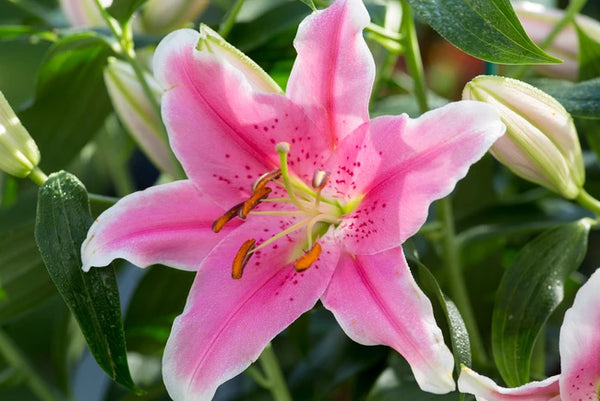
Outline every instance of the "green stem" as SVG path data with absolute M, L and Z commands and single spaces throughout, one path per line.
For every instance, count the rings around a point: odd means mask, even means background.
M 259 358 L 259 361 L 264 371 L 266 379 L 268 382 L 268 387 L 275 401 L 292 401 L 292 398 L 288 389 L 276 355 L 270 343 L 269 343 Z
M 442 240 L 442 244 L 445 260 L 444 259 L 451 294 L 453 299 L 463 318 L 469 337 L 474 361 L 480 366 L 487 366 L 488 357 L 479 331 L 471 303 L 469 298 L 460 260 L 460 249 L 457 240 L 454 223 L 451 198 L 447 197 L 437 201 L 437 208 L 438 216 L 445 229 L 445 234 Z
M 42 401 L 59 401 L 59 399 L 45 382 L 29 364 L 25 356 L 11 338 L 2 330 L 0 330 L 0 352 L 8 364 L 10 365 L 26 377 L 27 384 L 33 393 Z
M 45 183 L 48 178 L 47 176 L 40 168 L 36 166 L 30 173 L 28 176 L 33 182 L 39 186 L 43 185 Z
M 441 240 L 444 253 L 444 260 L 449 282 L 451 294 L 464 320 L 470 338 L 474 361 L 480 365 L 487 366 L 487 356 L 468 295 L 463 275 L 459 251 L 454 224 L 451 199 L 447 197 L 437 202 L 437 211 L 445 234 Z M 402 10 L 402 22 L 406 43 L 406 51 L 405 55 L 408 68 L 414 80 L 414 91 L 422 114 L 428 110 L 424 71 L 411 10 L 405 0 L 401 0 Z
M 412 10 L 405 0 L 401 0 L 402 12 L 402 18 L 401 29 L 403 36 L 405 51 L 405 57 L 408 70 L 414 81 L 414 91 L 421 113 L 428 111 L 428 104 L 426 90 L 424 70 L 416 32 L 414 21 L 412 14 Z
M 162 123 L 160 102 L 155 95 L 147 80 L 143 69 L 137 59 L 135 53 L 131 23 L 127 22 L 125 26 L 121 26 L 102 6 L 99 0 L 94 0 L 103 18 L 106 22 L 114 37 L 118 41 L 118 46 L 114 50 L 124 58 L 131 66 L 154 112 L 159 118 L 160 124 L 159 131 L 160 137 L 165 143 L 169 143 L 168 137 L 166 129 Z M 178 177 L 173 178 L 184 178 L 186 175 L 177 159 L 171 150 L 170 154 L 172 162 L 178 172 Z
M 219 34 L 224 38 L 229 34 L 234 24 L 238 14 L 245 0 L 237 0 L 233 7 L 228 11 L 223 22 L 221 24 L 219 30 Z
M 563 16 L 553 28 L 549 34 L 539 46 L 542 50 L 546 50 L 548 46 L 552 43 L 558 34 L 569 24 L 573 22 L 575 17 L 586 4 L 587 0 L 571 0 Z M 515 71 L 513 77 L 518 79 L 524 76 L 530 66 L 524 65 Z
M 600 201 L 599 201 L 593 197 L 582 188 L 581 188 L 580 192 L 575 199 L 579 204 L 592 212 L 598 216 L 600 216 Z

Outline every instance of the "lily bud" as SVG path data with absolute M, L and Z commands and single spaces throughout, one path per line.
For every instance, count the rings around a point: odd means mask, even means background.
M 150 160 L 162 170 L 174 176 L 178 174 L 166 140 L 162 134 L 162 129 L 160 117 L 155 111 L 150 100 L 146 95 L 132 67 L 127 63 L 110 57 L 108 64 L 104 71 L 104 79 L 113 105 L 118 117 Z M 163 91 L 149 73 L 144 75 L 154 95 L 159 103 Z
M 145 5 L 141 13 L 141 24 L 143 31 L 151 33 L 165 33 L 180 28 L 186 24 L 195 20 L 204 10 L 209 5 L 209 0 L 148 0 Z
M 571 23 L 564 27 L 545 50 L 550 54 L 563 60 L 562 64 L 534 66 L 538 71 L 551 77 L 568 79 L 574 81 L 578 79 L 578 68 L 579 42 L 575 26 Z M 520 1 L 513 4 L 514 9 L 523 27 L 530 38 L 538 45 L 542 43 L 560 20 L 564 17 L 564 10 L 544 6 L 540 4 L 526 1 Z M 591 38 L 600 42 L 600 22 L 583 15 L 578 15 L 574 18 L 578 26 Z
M 200 24 L 200 37 L 196 47 L 201 52 L 206 52 L 211 54 L 221 62 L 228 63 L 245 75 L 252 87 L 259 92 L 276 93 L 283 93 L 282 89 L 278 85 L 265 71 L 246 55 L 230 44 L 216 32 L 204 24 Z
M 60 0 L 60 6 L 69 21 L 71 26 L 79 28 L 106 26 L 105 22 L 94 0 Z M 100 4 L 105 8 L 109 7 L 112 4 L 113 0 L 100 0 Z
M 1 91 L 0 94 L 0 170 L 17 177 L 23 178 L 28 176 L 37 166 L 40 160 L 40 153 L 36 144 L 13 111 Z
M 478 76 L 467 84 L 463 91 L 463 99 L 470 99 L 485 102 L 495 107 L 507 128 L 504 136 L 497 140 L 490 150 L 493 156 L 520 177 L 543 186 L 569 199 L 573 199 L 579 194 L 585 179 L 585 175 L 580 145 L 575 127 L 571 117 L 558 101 L 535 87 L 517 80 L 498 76 Z

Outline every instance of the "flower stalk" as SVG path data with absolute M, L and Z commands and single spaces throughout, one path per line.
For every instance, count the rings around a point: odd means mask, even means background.
M 450 285 L 450 293 L 460 312 L 465 323 L 469 336 L 474 360 L 480 365 L 487 365 L 487 356 L 469 297 L 461 265 L 459 245 L 456 240 L 451 198 L 448 196 L 437 201 L 438 220 L 441 224 L 444 234 L 441 240 L 444 257 L 445 267 Z M 405 58 L 410 73 L 414 81 L 414 91 L 421 113 L 426 113 L 429 109 L 426 92 L 424 69 L 420 53 L 412 11 L 405 0 L 402 0 L 402 31 L 405 42 Z
M 259 358 L 259 362 L 264 371 L 267 387 L 271 393 L 275 401 L 292 401 L 292 399 L 276 355 L 271 344 L 268 344 Z

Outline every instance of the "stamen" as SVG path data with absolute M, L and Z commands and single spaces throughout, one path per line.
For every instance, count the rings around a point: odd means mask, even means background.
M 319 191 L 323 189 L 327 183 L 329 179 L 331 174 L 330 172 L 319 169 L 318 169 L 314 171 L 312 182 L 312 186 Z
M 232 278 L 237 279 L 241 279 L 243 272 L 244 268 L 248 262 L 251 256 L 251 252 L 254 248 L 255 243 L 255 239 L 252 238 L 245 241 L 240 248 L 236 254 L 233 261 L 232 266 Z
M 315 242 L 311 249 L 298 259 L 294 263 L 294 268 L 299 272 L 303 271 L 307 269 L 317 260 L 321 253 L 322 248 L 318 242 Z
M 245 201 L 240 209 L 238 214 L 240 218 L 245 219 L 251 211 L 253 209 L 264 199 L 267 198 L 271 191 L 271 188 L 263 186 L 253 193 L 247 201 Z
M 226 224 L 228 222 L 236 216 L 237 216 L 239 212 L 242 208 L 246 202 L 242 202 L 234 206 L 213 222 L 212 227 L 213 232 L 218 233 Z
M 259 189 L 263 187 L 270 182 L 270 181 L 275 180 L 280 177 L 281 173 L 281 169 L 277 169 L 270 172 L 268 172 L 264 174 L 255 181 L 252 186 L 252 191 L 255 192 Z
M 304 208 L 300 203 L 295 195 L 295 192 L 291 183 L 288 170 L 287 159 L 288 154 L 290 150 L 290 144 L 286 142 L 279 142 L 276 146 L 276 150 L 279 154 L 280 158 L 280 165 L 281 175 L 283 179 L 286 190 L 289 196 L 292 201 L 299 209 L 304 210 Z

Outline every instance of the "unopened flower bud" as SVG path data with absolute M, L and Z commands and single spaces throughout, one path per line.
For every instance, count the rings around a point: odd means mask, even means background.
M 186 24 L 195 20 L 209 4 L 209 0 L 148 0 L 145 5 L 141 13 L 141 27 L 145 32 L 154 33 L 165 33 L 180 28 Z
M 550 54 L 564 60 L 561 64 L 534 66 L 541 73 L 552 77 L 568 79 L 574 81 L 578 78 L 578 65 L 579 45 L 578 36 L 574 24 L 570 23 L 561 30 L 545 50 Z M 558 9 L 544 6 L 540 4 L 527 1 L 520 1 L 513 4 L 514 9 L 523 27 L 530 38 L 538 45 L 544 41 L 559 21 L 563 19 L 565 11 Z M 600 22 L 583 15 L 576 15 L 575 21 L 581 30 L 593 39 L 600 42 Z
M 40 153 L 36 144 L 13 111 L 1 91 L 0 94 L 0 170 L 17 177 L 23 178 L 29 175 L 37 166 L 40 160 Z
M 102 26 L 106 25 L 104 20 L 94 0 L 60 0 L 60 6 L 70 23 L 74 27 L 81 28 Z M 100 0 L 100 4 L 105 8 L 109 7 L 112 3 L 113 0 Z
M 485 102 L 495 107 L 507 128 L 506 134 L 495 143 L 490 150 L 493 155 L 515 173 L 523 178 L 541 185 L 569 199 L 573 199 L 579 194 L 585 179 L 585 175 L 580 145 L 575 127 L 571 117 L 558 101 L 535 87 L 517 80 L 498 76 L 478 76 L 467 84 L 463 92 L 463 99 L 470 99 Z
M 177 171 L 174 165 L 174 161 L 165 138 L 162 132 L 160 117 L 156 112 L 150 100 L 144 91 L 132 67 L 127 63 L 110 57 L 108 64 L 104 71 L 104 79 L 114 108 L 121 121 L 147 156 L 163 171 L 175 176 Z M 158 102 L 160 102 L 162 91 L 154 79 L 150 74 L 145 74 L 146 80 Z

